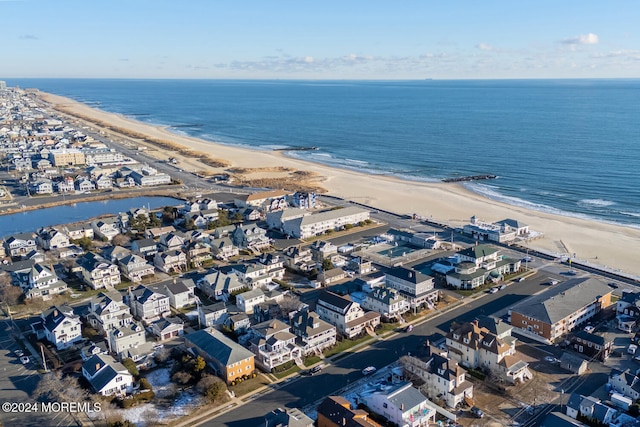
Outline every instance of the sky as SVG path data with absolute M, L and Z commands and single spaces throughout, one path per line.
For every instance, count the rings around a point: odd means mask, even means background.
M 547 0 L 461 0 L 457 1 L 427 0 L 382 1 L 376 0 L 309 1 L 291 0 L 222 1 L 216 0 L 121 0 L 99 1 L 77 0 L 0 0 L 0 79 L 33 77 L 73 78 L 324 79 L 427 79 L 616 78 L 640 78 L 640 3 L 636 0 L 603 1 Z

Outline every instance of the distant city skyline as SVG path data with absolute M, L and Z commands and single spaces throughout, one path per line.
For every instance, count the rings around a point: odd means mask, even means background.
M 329 79 L 514 79 L 529 78 L 640 78 L 640 33 L 637 29 L 640 3 L 630 0 L 611 3 L 596 1 L 558 1 L 518 2 L 504 0 L 484 2 L 464 0 L 453 2 L 409 0 L 398 2 L 370 0 L 309 2 L 289 1 L 248 1 L 230 2 L 197 0 L 185 2 L 154 0 L 91 2 L 76 0 L 0 0 L 0 14 L 3 18 L 0 28 L 0 79 L 39 77 L 66 78 Z

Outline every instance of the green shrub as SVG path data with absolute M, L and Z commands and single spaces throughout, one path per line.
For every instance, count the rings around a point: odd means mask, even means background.
M 134 361 L 130 358 L 127 358 L 122 361 L 123 366 L 127 369 L 132 376 L 137 377 L 139 376 L 139 371 Z

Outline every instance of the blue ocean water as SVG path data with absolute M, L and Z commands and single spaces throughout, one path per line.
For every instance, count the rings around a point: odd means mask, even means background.
M 640 80 L 371 81 L 119 80 L 78 79 L 8 79 L 8 86 L 34 87 L 78 100 L 107 111 L 120 113 L 145 122 L 172 126 L 172 130 L 208 140 L 263 149 L 299 146 L 318 146 L 318 151 L 290 151 L 289 155 L 317 162 L 379 174 L 389 174 L 413 180 L 432 181 L 450 177 L 494 173 L 499 179 L 465 184 L 472 190 L 497 200 L 534 209 L 640 227 Z

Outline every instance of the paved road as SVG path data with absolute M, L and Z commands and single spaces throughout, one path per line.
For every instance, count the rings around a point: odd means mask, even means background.
M 277 387 L 270 393 L 261 396 L 251 402 L 207 422 L 201 425 L 210 427 L 219 426 L 239 427 L 251 425 L 258 425 L 265 414 L 278 407 L 285 408 L 304 407 L 362 378 L 361 370 L 370 364 L 379 368 L 395 361 L 402 355 L 420 352 L 426 339 L 435 333 L 446 334 L 452 321 L 461 322 L 469 321 L 480 315 L 493 313 L 505 309 L 532 294 L 540 290 L 540 284 L 546 277 L 537 277 L 515 284 L 495 294 L 487 294 L 438 317 L 416 326 L 411 334 L 397 334 L 385 340 L 380 340 L 363 350 L 353 355 L 338 359 L 330 366 L 325 367 L 321 374 L 313 377 L 300 377 L 281 387 Z
M 7 402 L 30 403 L 34 402 L 30 395 L 38 384 L 40 377 L 33 362 L 23 365 L 13 352 L 17 349 L 23 349 L 28 356 L 28 352 L 15 342 L 13 337 L 18 327 L 12 328 L 12 322 L 7 319 L 0 321 L 0 404 Z M 69 414 L 64 414 L 20 413 L 10 413 L 0 410 L 0 421 L 2 425 L 14 427 L 43 426 L 55 425 L 60 427 L 77 425 Z M 55 418 L 55 423 L 51 423 Z

